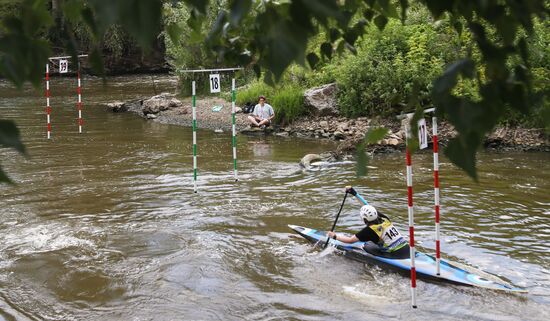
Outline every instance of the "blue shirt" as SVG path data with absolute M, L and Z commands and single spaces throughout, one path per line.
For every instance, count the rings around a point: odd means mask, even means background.
M 254 107 L 254 111 L 253 114 L 258 117 L 262 119 L 262 120 L 267 119 L 274 115 L 274 112 L 273 107 L 266 103 L 265 102 L 263 107 L 259 104 L 258 104 Z

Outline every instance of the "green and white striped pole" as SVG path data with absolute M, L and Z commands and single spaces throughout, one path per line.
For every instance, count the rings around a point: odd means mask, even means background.
M 194 189 L 194 193 L 197 193 L 197 152 L 196 121 L 196 97 L 195 82 L 193 79 L 192 84 L 192 113 L 193 121 L 192 125 L 193 135 L 193 175 Z
M 235 181 L 238 181 L 237 170 L 237 153 L 236 132 L 236 109 L 235 105 L 236 101 L 236 95 L 235 80 L 236 79 L 232 78 L 232 141 L 233 155 L 234 175 Z

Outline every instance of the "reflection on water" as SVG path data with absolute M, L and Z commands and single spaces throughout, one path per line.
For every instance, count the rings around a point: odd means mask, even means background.
M 374 156 L 367 177 L 356 178 L 354 163 L 345 163 L 303 173 L 297 164 L 303 155 L 334 149 L 333 143 L 273 137 L 238 137 L 239 182 L 232 182 L 231 134 L 217 135 L 205 130 L 199 130 L 199 193 L 193 194 L 191 129 L 149 122 L 129 114 L 106 113 L 99 103 L 155 94 L 149 84 L 140 77 L 120 77 L 104 86 L 99 79 L 84 78 L 85 134 L 77 135 L 70 79 L 55 79 L 51 86 L 55 94 L 53 140 L 46 141 L 42 93 L 28 88 L 19 93 L 1 82 L 0 117 L 17 120 L 31 157 L 27 159 L 10 150 L 3 150 L 1 163 L 18 185 L 0 187 L 0 319 L 99 320 L 163 320 L 186 319 L 219 320 L 377 320 L 381 319 L 436 320 L 549 320 L 550 279 L 548 250 L 545 245 L 550 241 L 550 156 L 545 153 L 482 153 L 479 158 L 480 185 L 473 182 L 443 158 L 441 166 L 442 206 L 442 250 L 445 257 L 491 272 L 529 290 L 529 295 L 519 297 L 482 290 L 418 282 L 419 310 L 409 309 L 409 281 L 401 276 L 343 258 L 335 253 L 324 255 L 288 230 L 287 223 L 329 229 L 341 202 L 343 185 L 355 185 L 371 203 L 390 215 L 400 229 L 406 230 L 407 221 L 404 156 L 400 153 Z M 434 251 L 433 194 L 430 153 L 418 153 L 413 157 L 417 239 L 422 250 Z M 352 232 L 361 228 L 357 202 L 351 199 L 344 208 L 336 230 Z M 156 86 L 172 91 L 173 81 L 167 77 Z
M 256 158 L 269 158 L 272 154 L 272 150 L 271 146 L 268 141 L 264 139 L 259 139 L 261 140 L 251 141 L 251 148 L 253 152 L 253 156 Z

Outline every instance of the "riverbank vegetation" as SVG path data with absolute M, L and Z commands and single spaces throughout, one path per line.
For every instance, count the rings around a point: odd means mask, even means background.
M 365 27 L 365 32 L 355 45 L 355 52 L 348 52 L 319 62 L 315 71 L 305 66 L 293 65 L 285 71 L 277 84 L 266 85 L 264 77 L 272 77 L 269 73 L 262 74 L 259 80 L 247 73 L 240 82 L 243 87 L 239 90 L 237 103 L 255 102 L 260 94 L 266 95 L 282 116 L 276 118 L 279 123 L 288 123 L 308 113 L 298 96 L 309 88 L 335 82 L 339 86 L 338 103 L 341 114 L 350 117 L 392 117 L 411 108 L 408 104 L 412 95 L 423 108 L 434 105 L 432 95 L 433 84 L 449 64 L 470 54 L 477 63 L 476 77 L 484 81 L 486 72 L 481 63 L 482 57 L 475 45 L 472 33 L 467 30 L 457 33 L 449 17 L 435 21 L 428 10 L 422 6 L 416 5 L 411 8 L 404 23 L 397 19 L 390 19 L 382 31 L 374 23 Z M 199 66 L 208 67 L 219 65 L 214 56 L 209 56 L 208 51 L 201 43 L 194 43 L 194 34 L 190 27 L 183 27 L 179 45 L 175 45 L 170 37 L 166 37 L 168 58 L 173 70 L 179 75 L 182 83 L 188 83 L 192 77 L 200 79 L 199 75 L 181 74 L 180 70 Z M 535 20 L 533 36 L 528 38 L 528 60 L 533 72 L 533 89 L 539 96 L 550 91 L 550 30 L 548 21 Z M 550 104 L 546 98 L 532 102 L 537 106 L 527 115 L 508 108 L 499 121 L 503 124 L 542 128 L 547 127 L 550 114 Z M 455 95 L 480 101 L 479 85 L 469 79 L 461 78 L 454 90 Z M 173 7 L 166 5 L 167 17 L 171 23 L 182 25 L 189 18 L 190 12 L 186 6 Z M 216 23 L 216 19 L 223 7 L 210 6 L 207 22 L 203 27 L 207 31 Z M 320 48 L 327 35 L 322 33 L 310 40 L 308 48 Z M 499 37 L 494 30 L 489 29 L 491 38 Z
M 430 107 L 434 104 L 431 94 L 434 82 L 449 64 L 472 51 L 472 55 L 478 62 L 482 59 L 473 42 L 473 36 L 468 30 L 459 35 L 453 28 L 449 19 L 434 21 L 426 9 L 419 7 L 411 11 L 404 25 L 397 19 L 391 19 L 382 32 L 374 25 L 367 26 L 364 36 L 356 43 L 356 53 L 349 52 L 325 61 L 315 70 L 297 65 L 293 65 L 284 73 L 280 82 L 273 86 L 266 85 L 263 79 L 250 81 L 239 93 L 237 103 L 242 104 L 256 100 L 260 93 L 270 97 L 274 106 L 287 116 L 278 120 L 288 122 L 307 113 L 303 105 L 295 106 L 285 99 L 295 100 L 294 96 L 289 94 L 289 88 L 294 93 L 325 84 L 334 82 L 338 84 L 338 103 L 341 114 L 350 117 L 392 117 L 404 111 L 411 111 L 407 104 L 413 94 L 421 106 Z M 548 21 L 536 20 L 534 27 L 535 33 L 529 39 L 529 62 L 533 71 L 533 88 L 539 96 L 550 91 L 550 37 Z M 547 98 L 533 102 L 537 106 L 528 114 L 523 114 L 509 108 L 499 122 L 506 125 L 542 128 L 548 125 L 550 106 Z M 466 79 L 461 79 L 454 90 L 455 95 L 479 100 L 479 89 L 473 81 Z M 319 46 L 326 35 L 322 34 L 311 40 L 310 47 Z M 477 77 L 483 80 L 485 70 L 481 67 L 476 70 Z M 293 112 L 286 112 L 291 105 Z

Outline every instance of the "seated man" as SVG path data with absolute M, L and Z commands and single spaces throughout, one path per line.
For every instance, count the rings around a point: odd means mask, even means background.
M 271 124 L 272 120 L 275 116 L 273 108 L 269 104 L 265 103 L 265 96 L 259 96 L 259 102 L 254 108 L 252 115 L 248 117 L 252 127 L 257 127 L 264 128 Z

